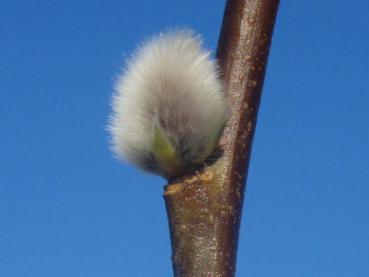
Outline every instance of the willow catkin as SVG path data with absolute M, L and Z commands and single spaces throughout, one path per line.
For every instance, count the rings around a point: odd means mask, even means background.
M 143 169 L 160 175 L 168 179 L 176 177 L 204 162 L 214 149 L 225 124 L 228 112 L 227 104 L 218 72 L 216 61 L 211 58 L 210 52 L 203 49 L 201 38 L 190 30 L 175 30 L 164 33 L 151 39 L 142 45 L 128 62 L 125 69 L 118 79 L 113 99 L 113 110 L 110 123 L 111 141 L 113 151 L 119 158 L 132 163 Z

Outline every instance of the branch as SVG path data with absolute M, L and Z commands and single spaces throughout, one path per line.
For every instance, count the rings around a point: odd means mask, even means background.
M 168 216 L 171 236 L 173 256 L 172 257 L 174 273 L 175 277 L 232 277 L 235 273 L 237 247 L 247 171 L 265 72 L 273 28 L 279 1 L 275 0 L 228 0 L 225 11 L 222 28 L 217 51 L 217 56 L 220 66 L 231 109 L 231 115 L 222 137 L 223 144 L 223 155 L 214 163 L 174 181 L 166 186 L 164 194 Z

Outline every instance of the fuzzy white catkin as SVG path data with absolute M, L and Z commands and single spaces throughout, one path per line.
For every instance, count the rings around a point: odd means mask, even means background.
M 202 39 L 191 30 L 175 30 L 163 33 L 143 44 L 128 62 L 124 71 L 118 78 L 113 99 L 113 110 L 110 122 L 111 141 L 113 152 L 121 159 L 132 163 L 143 169 L 160 175 L 168 179 L 176 177 L 190 169 L 204 162 L 214 150 L 227 118 L 228 111 L 227 104 L 222 85 L 218 75 L 218 68 L 215 60 L 211 60 L 210 53 L 202 48 Z

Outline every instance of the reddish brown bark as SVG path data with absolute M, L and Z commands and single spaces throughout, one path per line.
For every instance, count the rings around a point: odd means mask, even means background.
M 172 243 L 174 276 L 179 277 L 233 277 L 235 272 L 237 247 L 247 171 L 265 72 L 267 60 L 279 0 L 228 0 L 225 11 L 221 33 L 218 46 L 217 55 L 231 109 L 231 115 L 222 137 L 223 145 L 223 154 L 215 163 L 172 182 L 165 187 L 164 196 L 166 203 Z

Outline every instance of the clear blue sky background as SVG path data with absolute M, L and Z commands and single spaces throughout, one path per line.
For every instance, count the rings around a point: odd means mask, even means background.
M 104 1 L 40 1 L 0 0 L 0 277 L 112 277 L 131 276 L 136 277 L 171 276 L 170 247 L 166 216 L 162 196 L 163 179 L 142 173 L 130 166 L 121 164 L 112 158 L 107 146 L 106 122 L 110 109 L 109 104 L 114 78 L 121 68 L 124 60 L 142 40 L 170 26 L 190 26 L 203 35 L 207 47 L 215 50 L 225 1 L 108 0 Z M 340 1 L 302 0 L 286 1 L 281 4 L 275 31 L 252 156 L 240 241 L 238 261 L 238 276 L 268 277 L 272 276 L 295 277 L 365 277 L 369 275 L 369 2 L 365 0 Z

